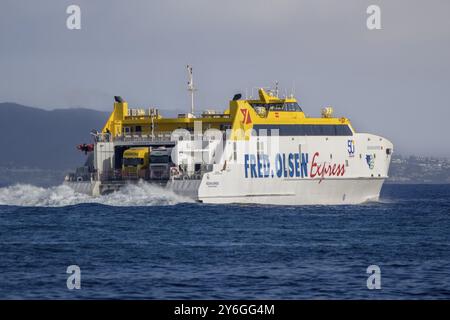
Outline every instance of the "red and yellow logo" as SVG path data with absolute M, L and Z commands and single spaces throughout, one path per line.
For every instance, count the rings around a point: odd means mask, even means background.
M 247 109 L 240 109 L 240 111 L 241 111 L 243 115 L 243 119 L 242 123 L 245 124 L 251 124 L 252 122 L 250 115 L 250 114 Z

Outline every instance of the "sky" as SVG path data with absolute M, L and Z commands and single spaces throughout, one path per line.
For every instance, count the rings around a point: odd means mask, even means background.
M 113 95 L 121 95 L 134 107 L 158 107 L 162 114 L 191 108 L 187 88 L 186 64 L 192 64 L 194 71 L 197 109 L 226 109 L 235 92 L 251 95 L 252 88 L 271 86 L 278 80 L 282 92 L 294 92 L 307 115 L 318 116 L 322 107 L 332 105 L 336 115 L 349 117 L 357 131 L 378 134 L 391 140 L 397 153 L 430 156 L 450 156 L 449 128 L 450 108 L 450 1 L 446 0 L 235 0 L 135 0 L 123 1 L 101 0 L 2 0 L 0 11 L 0 102 L 12 102 L 48 109 L 82 107 L 107 111 L 112 110 Z M 66 8 L 73 3 L 81 8 L 81 30 L 68 30 Z M 366 25 L 368 5 L 377 4 L 381 10 L 381 30 L 369 30 Z

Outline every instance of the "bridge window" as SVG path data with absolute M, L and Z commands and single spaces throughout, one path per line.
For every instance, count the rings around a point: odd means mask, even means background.
M 285 109 L 285 105 L 283 104 L 268 104 L 268 107 L 270 111 L 286 111 Z
M 301 107 L 299 106 L 297 102 L 287 102 L 289 103 L 285 103 L 286 112 L 287 111 L 302 111 Z
M 251 103 L 251 105 L 254 109 L 263 107 L 264 108 L 269 111 L 288 111 L 297 112 L 302 111 L 301 107 L 299 106 L 297 102 L 287 102 L 283 103 L 266 103 L 268 104 L 262 103 Z

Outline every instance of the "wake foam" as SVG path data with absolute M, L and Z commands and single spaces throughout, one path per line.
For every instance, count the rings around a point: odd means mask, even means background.
M 65 206 L 89 203 L 94 203 L 115 206 L 142 206 L 165 205 L 173 205 L 185 202 L 193 202 L 193 200 L 177 195 L 171 191 L 158 186 L 153 185 L 143 182 L 139 182 L 136 184 L 128 184 L 119 191 L 106 195 L 95 197 L 78 193 L 68 186 L 62 185 L 46 188 L 25 184 L 21 184 L 0 188 L 0 205 L 21 206 L 58 207 Z

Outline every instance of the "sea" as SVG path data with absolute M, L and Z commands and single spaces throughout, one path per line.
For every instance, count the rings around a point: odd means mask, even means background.
M 196 203 L 155 186 L 142 183 L 128 186 L 120 192 L 95 198 L 75 193 L 66 186 L 37 187 L 26 183 L 0 187 L 0 299 L 450 299 L 450 185 L 402 185 L 384 184 L 380 201 L 360 205 L 328 206 L 211 205 Z

